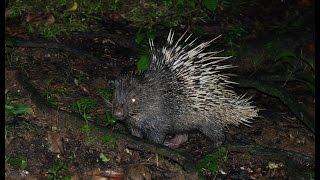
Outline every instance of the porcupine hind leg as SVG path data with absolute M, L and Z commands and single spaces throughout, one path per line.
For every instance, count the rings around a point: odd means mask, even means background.
M 211 123 L 210 126 L 206 125 L 203 125 L 199 130 L 213 142 L 214 147 L 218 147 L 222 145 L 222 144 L 225 140 L 225 136 L 223 127 L 217 126 L 213 126 Z

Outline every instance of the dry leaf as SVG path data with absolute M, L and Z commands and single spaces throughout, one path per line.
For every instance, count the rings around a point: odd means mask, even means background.
M 48 141 L 47 139 L 48 143 L 49 147 L 48 147 L 51 152 L 56 153 L 63 154 L 64 150 L 63 145 L 63 138 L 60 136 L 61 135 L 55 132 L 48 132 Z

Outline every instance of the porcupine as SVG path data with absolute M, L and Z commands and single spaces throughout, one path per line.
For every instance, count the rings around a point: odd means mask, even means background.
M 120 76 L 115 82 L 115 86 L 112 104 L 113 104 L 113 113 L 116 118 L 124 121 L 131 134 L 138 137 L 143 137 L 155 143 L 163 143 L 171 147 L 176 147 L 187 140 L 187 133 L 191 131 L 198 130 L 210 139 L 215 147 L 220 146 L 224 141 L 225 137 L 224 130 L 227 125 L 232 124 L 237 126 L 240 124 L 250 125 L 252 119 L 258 116 L 258 110 L 255 106 L 251 105 L 250 99 L 243 95 L 239 96 L 233 91 L 231 86 L 234 82 L 230 81 L 229 76 L 221 74 L 221 70 L 233 67 L 231 64 L 219 65 L 220 62 L 231 57 L 214 56 L 221 51 L 208 52 L 204 52 L 205 48 L 207 47 L 220 36 L 210 41 L 204 42 L 196 46 L 194 46 L 196 39 L 189 41 L 192 34 L 185 38 L 186 32 L 174 43 L 174 32 L 170 30 L 167 40 L 167 44 L 161 49 L 156 49 L 154 45 L 153 40 L 149 40 L 151 57 L 149 67 L 141 74 L 133 73 Z M 174 134 L 177 136 L 170 141 L 164 142 L 165 138 L 167 134 Z

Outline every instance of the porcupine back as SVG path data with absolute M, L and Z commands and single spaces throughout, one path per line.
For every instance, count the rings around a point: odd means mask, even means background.
M 185 38 L 185 33 L 174 43 L 173 38 L 174 34 L 171 30 L 167 39 L 167 44 L 161 49 L 156 49 L 152 40 L 150 42 L 151 61 L 147 70 L 141 75 L 136 75 L 132 74 L 123 76 L 118 79 L 115 84 L 114 101 L 114 114 L 119 119 L 124 119 L 130 132 L 134 135 L 140 137 L 145 137 L 154 142 L 158 143 L 162 143 L 166 134 L 171 133 L 179 133 L 192 130 L 198 130 L 200 131 L 218 145 L 220 145 L 224 139 L 223 128 L 230 124 L 238 125 L 250 123 L 250 120 L 257 116 L 258 111 L 254 106 L 250 105 L 249 99 L 243 96 L 239 96 L 230 88 L 233 82 L 229 81 L 229 77 L 221 73 L 221 70 L 231 68 L 231 65 L 220 65 L 220 62 L 229 58 L 216 56 L 219 52 L 204 52 L 205 48 L 209 46 L 216 38 L 210 41 L 202 43 L 196 46 L 194 44 L 196 40 L 189 41 L 191 35 Z
M 157 71 L 168 68 L 177 79 L 180 85 L 176 86 L 189 101 L 190 108 L 216 120 L 221 122 L 223 126 L 231 124 L 238 125 L 241 123 L 247 125 L 253 118 L 258 116 L 258 111 L 255 106 L 250 105 L 249 98 L 245 98 L 244 95 L 238 96 L 232 89 L 231 84 L 235 84 L 234 82 L 230 81 L 228 76 L 222 74 L 221 70 L 234 67 L 230 65 L 219 65 L 220 62 L 230 58 L 231 57 L 223 57 L 215 56 L 220 52 L 203 52 L 213 41 L 220 37 L 220 36 L 210 41 L 199 44 L 201 45 L 194 46 L 195 39 L 188 43 L 191 35 L 184 39 L 185 33 L 175 42 L 173 40 L 174 34 L 171 30 L 167 39 L 167 45 L 163 47 L 161 51 L 155 50 L 153 41 L 150 39 L 151 54 L 153 55 L 151 61 L 150 69 Z

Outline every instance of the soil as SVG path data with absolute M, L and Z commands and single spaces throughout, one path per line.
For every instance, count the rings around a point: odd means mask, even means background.
M 253 89 L 237 89 L 239 94 L 247 92 L 247 96 L 252 96 L 252 103 L 261 109 L 259 113 L 260 117 L 253 121 L 251 128 L 243 125 L 238 127 L 230 126 L 226 132 L 226 140 L 227 158 L 219 165 L 217 174 L 204 169 L 197 171 L 187 171 L 178 163 L 167 157 L 143 149 L 135 148 L 125 139 L 118 139 L 114 142 L 101 143 L 96 140 L 102 137 L 103 133 L 92 130 L 87 134 L 83 130 L 86 121 L 70 109 L 73 103 L 84 97 L 97 101 L 97 107 L 90 112 L 90 125 L 95 126 L 109 132 L 128 132 L 121 123 L 107 124 L 105 118 L 108 106 L 98 92 L 98 88 L 111 89 L 115 78 L 123 71 L 135 70 L 136 59 L 133 42 L 136 29 L 128 26 L 116 24 L 119 29 L 101 29 L 101 33 L 73 33 L 68 36 L 58 37 L 59 43 L 71 48 L 64 50 L 63 46 L 55 48 L 49 48 L 41 42 L 34 39 L 22 40 L 20 46 L 12 48 L 6 55 L 5 79 L 6 97 L 14 98 L 13 103 L 24 104 L 32 109 L 32 114 L 11 116 L 6 116 L 5 141 L 5 152 L 6 160 L 5 179 L 61 179 L 68 176 L 74 179 L 198 179 L 200 175 L 205 179 L 314 179 L 315 136 L 279 99 L 257 91 Z M 212 153 L 216 150 L 210 146 L 210 141 L 199 133 L 191 133 L 188 141 L 174 151 L 189 155 L 193 161 L 197 161 Z M 310 114 L 314 117 L 315 97 L 303 83 L 295 81 L 289 81 L 284 88 L 300 102 L 306 105 Z M 239 66 L 235 73 L 242 77 L 248 77 L 255 67 L 245 65 L 241 58 L 233 58 L 232 63 Z M 271 11 L 268 7 L 274 4 L 262 3 L 247 9 L 247 15 L 256 12 L 257 7 L 266 6 L 264 13 L 281 12 L 287 6 L 279 6 Z M 259 31 L 263 35 L 252 33 L 257 37 L 247 40 L 252 44 L 264 42 L 267 33 Z M 309 46 L 310 42 L 300 41 L 289 48 L 305 47 Z M 240 21 L 247 22 L 248 16 L 241 15 Z M 312 8 L 297 3 L 295 8 L 308 8 Z M 6 22 L 6 27 L 14 27 L 14 23 Z M 21 168 L 21 161 L 26 161 L 27 167 Z M 212 26 L 203 25 L 211 31 L 215 32 Z M 313 52 L 306 51 L 308 56 L 314 56 Z M 308 13 L 305 18 L 315 18 Z M 288 35 L 289 38 L 296 39 L 295 35 Z M 42 47 L 35 47 L 35 44 L 42 44 Z M 236 16 L 230 13 L 229 18 Z M 220 17 L 226 14 L 218 13 Z M 310 30 L 311 38 L 314 32 Z M 158 42 L 163 42 L 165 36 Z M 160 31 L 165 34 L 168 30 Z M 113 27 L 109 24 L 104 27 Z M 276 85 L 282 86 L 283 82 Z M 311 23 L 311 29 L 315 26 Z M 313 38 L 311 44 L 315 42 Z M 55 170 L 56 174 L 51 172 Z

